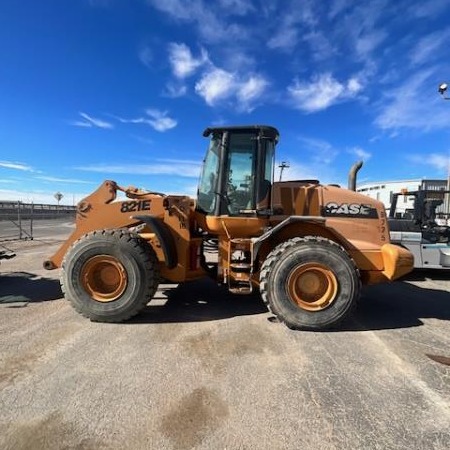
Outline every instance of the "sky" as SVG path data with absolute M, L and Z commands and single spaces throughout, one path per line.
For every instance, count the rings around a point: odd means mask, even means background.
M 276 126 L 280 133 L 276 162 L 287 161 L 290 167 L 283 172 L 283 179 L 318 179 L 324 183 L 347 184 L 348 171 L 355 161 L 364 160 L 357 183 L 424 178 L 445 179 L 449 171 L 450 149 L 450 103 L 438 94 L 438 84 L 450 80 L 450 2 L 446 0 L 214 0 L 1 0 L 0 13 L 0 199 L 39 203 L 56 203 L 55 192 L 63 194 L 61 204 L 73 205 L 109 178 L 122 186 L 131 185 L 155 191 L 195 196 L 201 164 L 209 141 L 201 135 L 207 126 L 261 124 Z

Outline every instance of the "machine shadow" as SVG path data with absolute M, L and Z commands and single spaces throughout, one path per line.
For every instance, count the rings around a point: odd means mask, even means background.
M 355 309 L 354 314 L 331 332 L 350 331 L 359 331 L 397 329 L 415 327 L 423 325 L 422 319 L 433 318 L 444 320 L 450 320 L 450 296 L 448 292 L 443 290 L 426 289 L 404 281 L 399 281 L 388 284 L 375 285 L 364 288 L 361 300 Z M 218 287 L 214 281 L 206 279 L 181 284 L 177 286 L 160 289 L 151 303 L 137 316 L 126 323 L 130 324 L 191 322 L 210 321 L 248 315 L 255 315 L 269 312 L 257 291 L 249 296 L 242 296 L 230 294 L 225 288 Z M 270 322 L 276 322 L 273 317 L 269 317 Z
M 416 281 L 424 281 L 428 279 L 436 281 L 441 281 L 450 280 L 450 270 L 446 269 L 416 269 L 406 276 L 405 280 Z
M 450 320 L 450 294 L 447 290 L 429 289 L 416 286 L 410 282 L 430 278 L 446 281 L 450 279 L 450 271 L 419 271 L 411 274 L 403 281 L 364 287 L 361 299 L 351 317 L 332 331 L 361 331 L 395 329 L 423 326 L 422 319 L 433 318 L 441 320 Z M 155 297 L 139 315 L 123 324 L 167 323 L 212 321 L 241 316 L 264 314 L 268 311 L 258 292 L 251 295 L 233 295 L 210 279 L 205 279 L 174 285 L 161 285 Z M 58 280 L 41 277 L 33 273 L 25 272 L 1 273 L 0 288 L 0 305 L 7 307 L 15 307 L 19 304 L 36 303 L 57 300 L 63 297 Z
M 140 314 L 126 323 L 134 324 L 139 323 L 159 323 L 192 322 L 210 321 L 224 319 L 238 316 L 253 315 L 267 313 L 267 309 L 258 292 L 250 295 L 233 295 L 210 279 L 204 279 L 165 287 L 161 286 L 154 298 Z
M 422 319 L 432 318 L 442 320 L 450 320 L 450 295 L 448 291 L 419 287 L 405 281 L 398 281 L 390 284 L 369 286 L 364 288 L 362 297 L 353 315 L 335 331 L 356 331 L 379 330 L 409 328 L 423 325 Z
M 43 302 L 56 300 L 62 298 L 62 293 L 58 279 L 43 278 L 33 273 L 25 272 L 15 272 L 13 273 L 2 273 L 0 276 L 0 304 L 6 304 L 13 308 L 15 303 L 20 303 Z

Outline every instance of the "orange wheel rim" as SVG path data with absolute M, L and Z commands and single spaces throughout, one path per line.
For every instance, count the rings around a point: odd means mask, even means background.
M 308 263 L 300 266 L 294 269 L 289 276 L 287 280 L 287 287 L 289 295 L 296 305 L 308 311 L 318 311 L 326 308 L 333 303 L 336 297 L 338 289 L 338 283 L 335 275 L 330 269 L 323 265 L 315 263 Z
M 84 288 L 94 300 L 101 302 L 111 302 L 117 300 L 123 293 L 127 286 L 128 279 L 125 269 L 120 261 L 114 257 L 109 255 L 99 255 L 91 258 L 83 265 L 81 272 L 81 279 Z

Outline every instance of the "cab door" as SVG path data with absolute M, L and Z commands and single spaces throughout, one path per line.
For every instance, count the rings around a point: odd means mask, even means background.
M 225 178 L 225 195 L 227 211 L 229 215 L 234 216 L 254 212 L 256 207 L 255 200 L 257 145 L 257 140 L 254 134 L 245 133 L 239 134 L 230 134 L 226 165 Z

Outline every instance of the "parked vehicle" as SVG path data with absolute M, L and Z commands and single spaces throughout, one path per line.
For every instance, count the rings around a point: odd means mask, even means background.
M 436 213 L 437 208 L 447 203 L 450 191 L 446 190 L 439 191 L 433 190 L 420 190 L 418 191 L 405 191 L 393 194 L 393 198 L 389 215 L 390 238 L 392 242 L 409 250 L 414 256 L 414 268 L 450 269 L 450 227 L 445 213 Z M 404 196 L 415 199 L 413 209 L 402 214 L 397 212 L 398 200 Z

